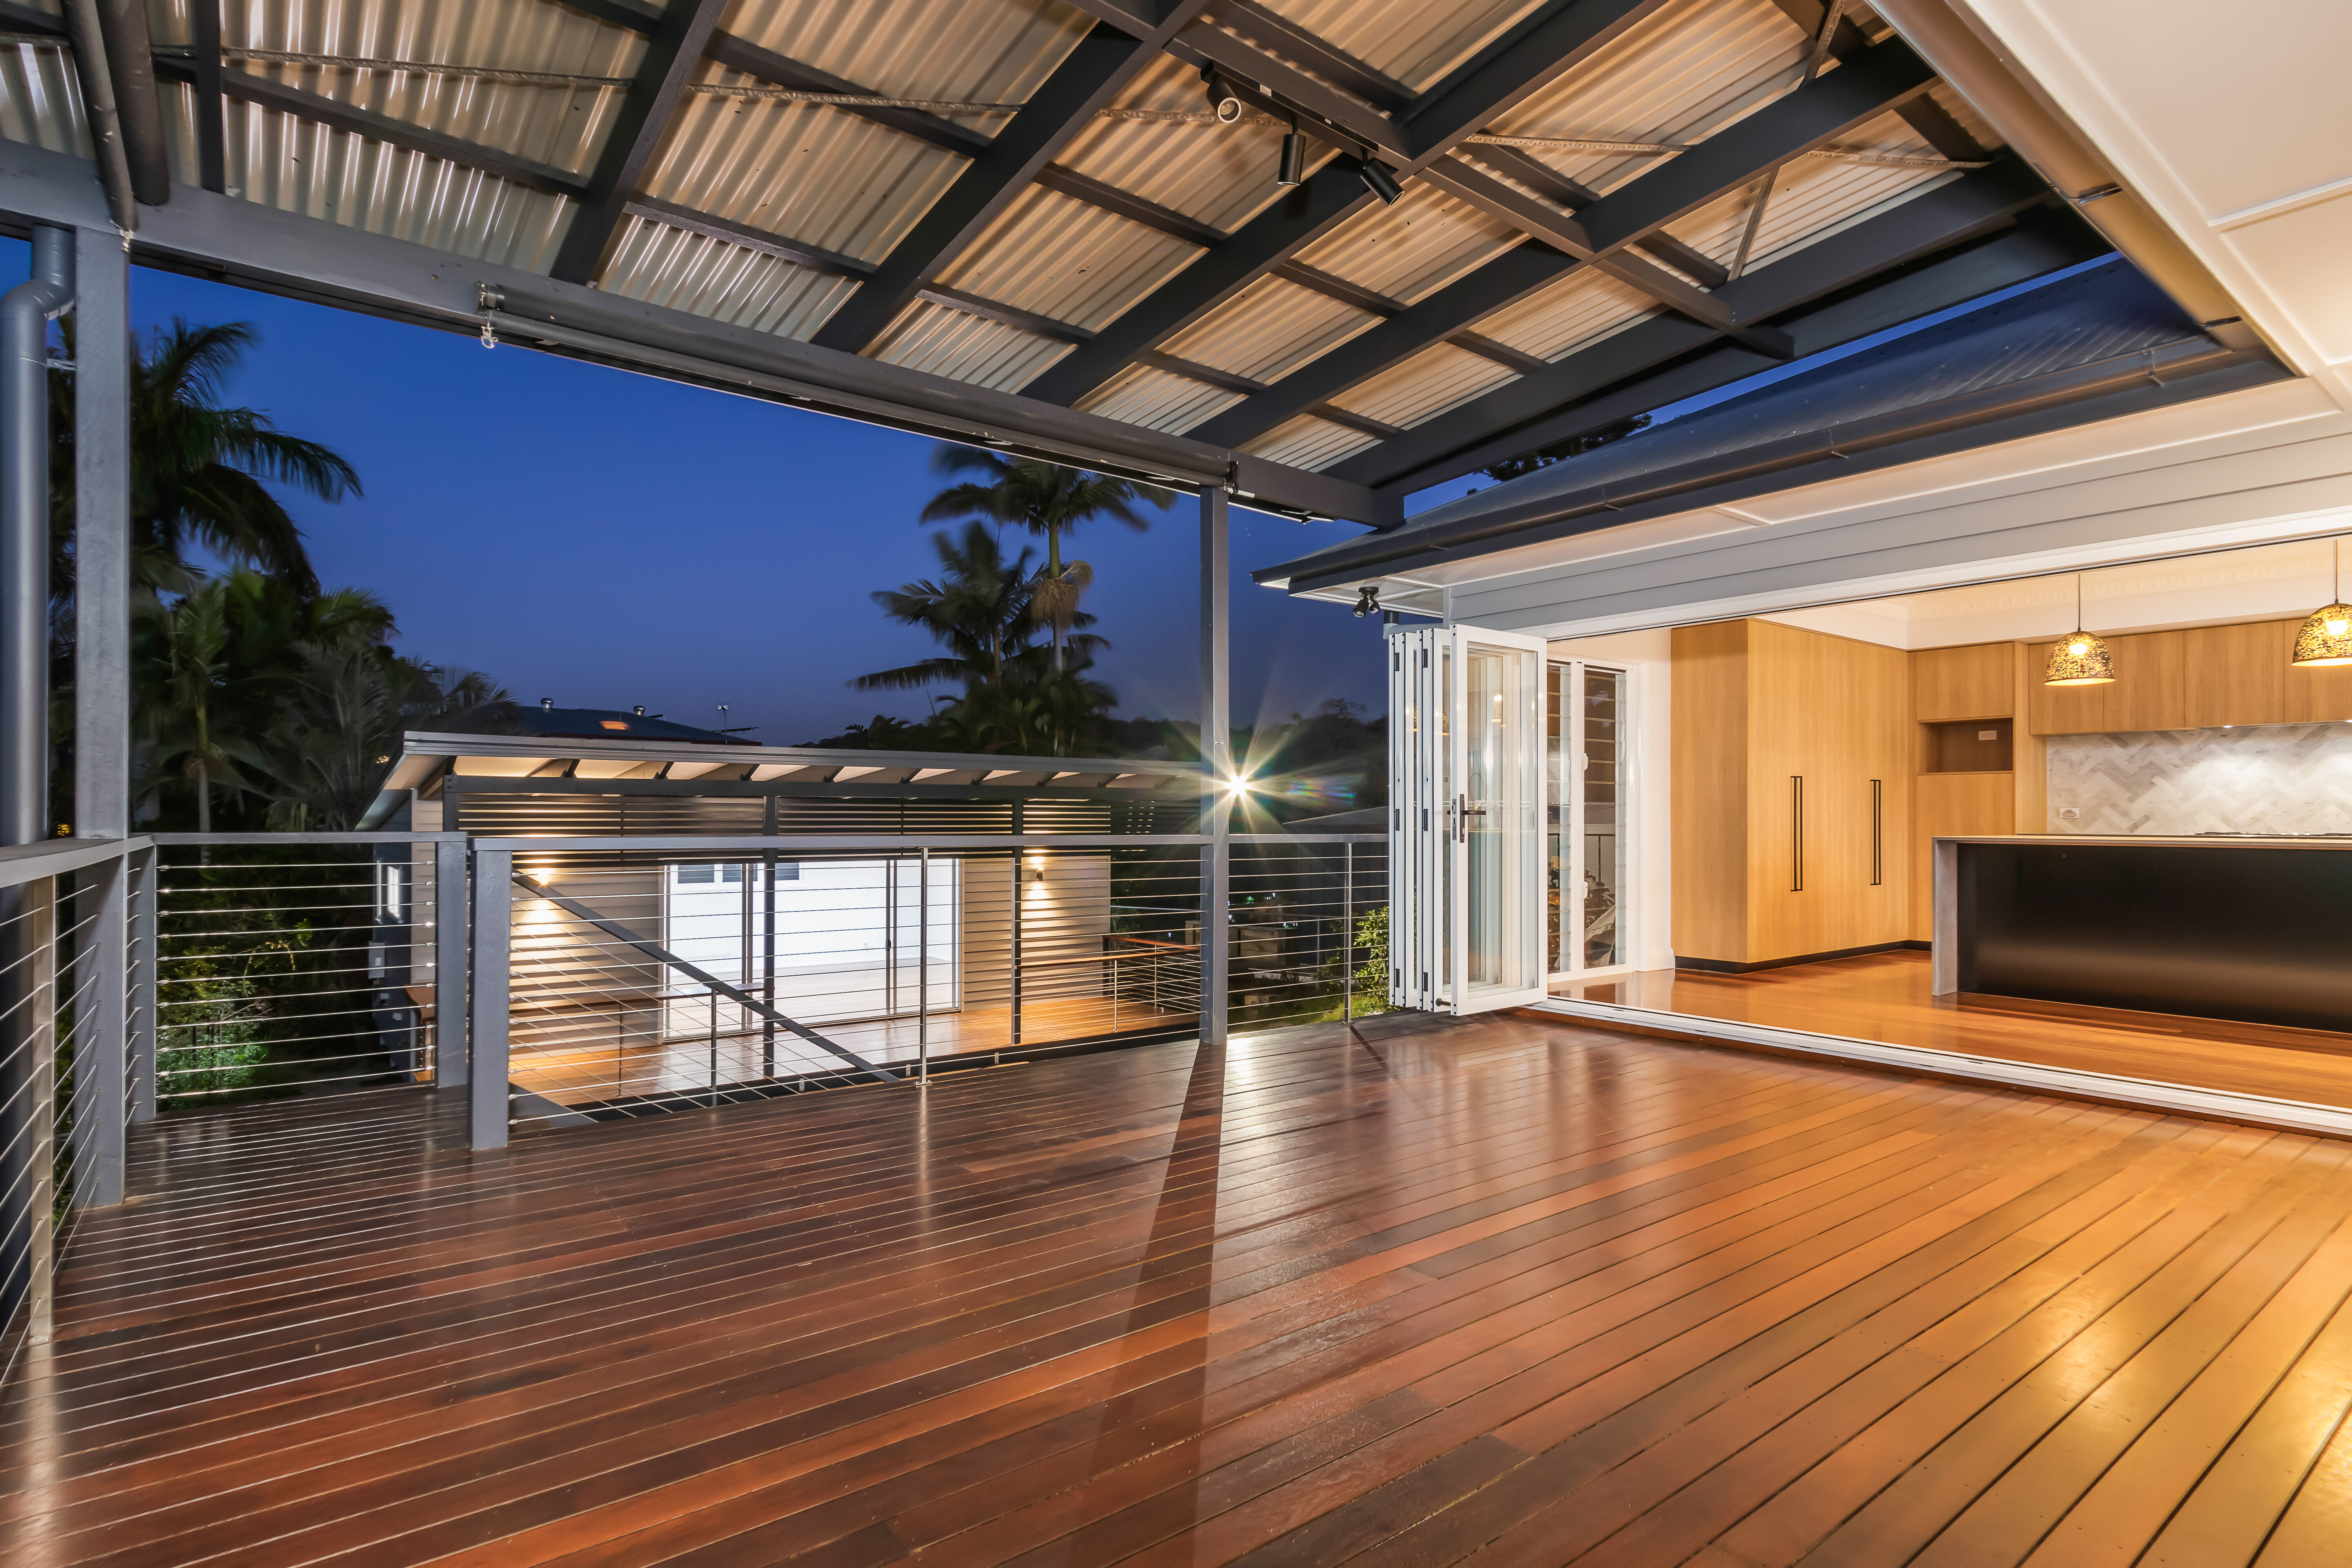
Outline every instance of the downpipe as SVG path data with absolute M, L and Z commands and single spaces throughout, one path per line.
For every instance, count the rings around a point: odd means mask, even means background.
M 50 476 L 47 323 L 71 308 L 75 294 L 75 237 L 70 230 L 37 225 L 32 231 L 32 278 L 0 296 L 0 845 L 26 845 L 47 837 Z M 32 1117 L 42 1109 L 32 1105 L 34 1012 L 23 992 L 32 971 L 25 943 L 28 889 L 21 885 L 0 890 L 0 1005 L 7 1021 L 0 1028 L 0 1193 L 31 1192 Z M 16 1306 L 29 1283 L 30 1214 L 6 1215 L 5 1256 L 16 1260 L 0 1282 L 0 1313 Z

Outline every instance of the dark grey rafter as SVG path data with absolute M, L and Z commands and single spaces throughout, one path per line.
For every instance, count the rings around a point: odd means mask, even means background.
M 1207 26 L 1192 29 L 1164 46 L 1168 54 L 1193 67 L 1216 67 L 1240 98 L 1275 112 L 1286 107 L 1300 113 L 1303 126 L 1326 127 L 1324 139 L 1355 144 L 1350 150 L 1367 148 L 1402 163 L 1412 156 L 1392 118 L 1364 101 L 1232 35 Z
M 226 97 L 278 110 L 408 151 L 438 158 L 535 189 L 576 198 L 585 195 L 588 183 L 583 176 L 481 144 L 452 137 L 241 70 L 221 71 L 221 90 Z M 161 56 L 154 61 L 157 79 L 196 86 L 196 68 L 186 59 Z
M 551 276 L 561 281 L 589 284 L 600 276 L 619 234 L 627 203 L 638 194 L 645 172 L 668 126 L 678 100 L 698 65 L 728 0 L 672 0 L 647 40 L 646 51 L 602 145 L 590 179 L 551 268 Z
M 1024 395 L 1066 405 L 1075 402 L 1142 353 L 1182 330 L 1371 203 L 1350 167 L 1335 162 L 1316 172 L 1307 181 L 1097 332 L 1094 342 L 1057 362 L 1024 388 Z M 1492 116 L 1557 79 L 1664 4 L 1665 0 L 1557 0 L 1441 83 L 1396 122 L 1423 137 L 1430 159 L 1486 123 Z M 1083 0 L 1083 8 L 1100 18 L 1129 8 L 1120 0 Z
M 1265 392 L 1266 384 L 1213 367 L 1153 351 L 1147 351 L 1136 356 L 1136 363 L 1166 372 L 1246 395 Z
M 859 96 L 883 96 L 871 89 L 790 58 L 730 34 L 714 31 L 704 47 L 706 58 L 771 85 L 802 90 Z M 977 158 L 989 147 L 990 138 L 943 117 L 919 110 L 882 107 L 844 105 L 837 111 L 857 116 L 966 158 Z
M 995 301 L 975 294 L 934 283 L 927 283 L 919 289 L 915 297 L 1055 340 L 1079 345 L 1090 341 L 1093 334 L 1086 329 L 1041 314 Z
M 1193 18 L 1208 0 L 1177 0 L 1141 39 L 1111 26 L 1096 26 L 1026 101 L 1026 105 L 914 225 L 865 285 L 830 318 L 814 339 L 820 346 L 862 352 L 898 315 L 930 274 L 971 243 L 1056 155 L 1154 58 L 1158 46 Z
M 1268 268 L 1271 274 L 1346 304 L 1365 313 L 1381 316 L 1392 316 L 1406 309 L 1404 302 L 1296 260 L 1287 260 Z
M 1098 180 L 1056 164 L 1047 164 L 1034 177 L 1036 184 L 1201 247 L 1210 248 L 1224 240 L 1225 233 L 1186 215 L 1125 192 Z
M 1720 343 L 1724 335 L 1685 318 L 1664 315 L 1639 323 L 1535 374 L 1508 384 L 1412 428 L 1403 438 L 1343 460 L 1327 471 L 1392 493 L 1422 489 L 1538 445 L 1699 391 L 1641 392 L 1595 409 L 1585 401 L 1674 359 Z M 2011 224 L 2019 212 L 2046 199 L 2048 190 L 2020 161 L 2006 158 L 1727 284 L 1722 293 L 1750 320 L 1770 319 Z M 1714 356 L 1725 382 L 1770 367 L 1776 360 L 1734 343 Z M 1799 346 L 1808 353 L 1831 345 L 1800 340 Z M 2044 271 L 2081 254 L 2049 260 Z M 1898 316 L 1862 329 L 1895 324 Z
M 1213 416 L 1191 432 L 1193 437 L 1230 446 L 1250 439 L 1433 344 L 1465 332 L 1466 326 L 1547 286 L 1577 265 L 1566 256 L 1543 247 L 1523 246 L 1512 249 L 1303 365 L 1267 388 Z
M 223 110 L 220 0 L 190 0 L 189 14 L 193 72 L 193 108 L 199 187 L 217 193 L 226 192 L 226 151 Z
M 1548 369 L 1550 363 L 1538 355 L 1529 353 L 1473 331 L 1465 331 L 1449 334 L 1443 342 L 1489 359 L 1523 375 L 1536 374 Z
M 1333 405 L 1318 404 L 1307 411 L 1314 416 L 1383 441 L 1391 441 L 1405 434 L 1403 429 Z
M 783 259 L 812 269 L 835 275 L 862 279 L 871 275 L 873 264 L 750 226 L 640 195 L 625 204 L 625 216 L 640 217 Z

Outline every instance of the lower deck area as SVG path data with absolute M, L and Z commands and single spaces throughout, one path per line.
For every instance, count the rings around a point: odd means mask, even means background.
M 0 1560 L 14 1564 L 1057 1563 L 1769 1564 L 2340 1564 L 2352 1501 L 2352 1142 L 1621 1033 L 1521 1014 L 1460 1021 L 1406 1016 L 1137 1049 L 521 1137 L 503 1151 L 465 1149 L 461 1094 L 389 1089 L 172 1118 L 138 1130 L 129 1204 L 85 1216 L 64 1258 L 55 1334 L 0 1390 Z
M 1928 952 L 1898 951 L 1731 974 L 1686 970 L 1649 971 L 1609 980 L 1554 983 L 1553 994 L 1685 1017 L 1737 1022 L 2352 1110 L 2352 1036 L 2254 1024 L 1969 994 L 1933 996 Z

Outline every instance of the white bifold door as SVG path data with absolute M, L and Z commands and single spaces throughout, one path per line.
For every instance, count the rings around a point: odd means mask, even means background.
M 1544 826 L 1545 645 L 1540 639 L 1467 626 L 1390 628 L 1391 1001 L 1400 1007 L 1466 1014 L 1538 1001 L 1546 994 Z

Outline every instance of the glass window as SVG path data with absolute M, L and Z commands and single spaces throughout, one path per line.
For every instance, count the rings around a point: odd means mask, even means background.
M 1620 917 L 1625 878 L 1627 673 L 1577 662 L 1549 666 L 1546 715 L 1549 962 L 1555 974 L 1617 965 L 1625 961 Z
M 681 865 L 677 868 L 677 885 L 711 884 L 715 879 L 715 868 L 709 864 Z

